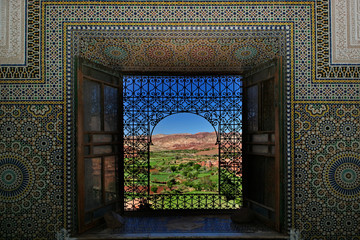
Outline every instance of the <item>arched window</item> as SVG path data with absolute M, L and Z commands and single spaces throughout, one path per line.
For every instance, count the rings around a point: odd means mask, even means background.
M 281 148 L 283 141 L 280 127 L 282 122 L 281 97 L 283 87 L 278 79 L 282 79 L 281 61 L 273 63 L 246 77 L 244 81 L 238 75 L 188 76 L 154 76 L 136 75 L 122 76 L 118 73 L 89 63 L 79 63 L 78 82 L 77 153 L 79 220 L 80 231 L 84 231 L 99 223 L 105 212 L 112 210 L 123 212 L 154 210 L 221 210 L 236 209 L 246 204 L 279 230 L 281 207 L 280 202 L 281 184 L 280 180 L 282 152 Z M 156 150 L 165 150 L 158 143 L 157 131 L 163 123 L 187 113 L 196 116 L 209 125 L 214 134 L 214 138 L 210 144 L 216 144 L 218 168 L 214 171 L 213 164 L 207 171 L 199 171 L 203 166 L 202 160 L 197 160 L 197 152 L 192 152 L 194 160 L 190 161 L 189 156 L 180 156 L 176 159 L 175 149 L 170 150 L 171 156 L 156 158 Z M 208 189 L 201 187 L 201 183 L 212 184 L 216 170 L 218 171 L 218 187 Z M 165 186 L 167 193 L 159 192 L 154 186 Z M 180 120 L 187 127 L 191 127 L 191 120 Z M 188 187 L 181 189 L 181 185 L 187 181 Z M 215 163 L 217 159 L 209 159 L 211 164 Z M 189 167 L 185 175 L 183 167 Z M 163 174 L 155 174 L 156 169 Z

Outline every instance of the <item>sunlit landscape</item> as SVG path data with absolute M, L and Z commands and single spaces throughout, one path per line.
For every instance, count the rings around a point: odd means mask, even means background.
M 157 77 L 131 76 L 125 81 L 124 90 L 124 169 L 124 191 L 125 207 L 126 211 L 180 209 L 235 209 L 242 204 L 242 181 L 241 164 L 242 160 L 241 141 L 241 110 L 242 106 L 241 93 L 242 82 L 240 76 L 182 77 L 173 76 Z
M 219 174 L 218 161 L 218 151 L 216 143 L 216 136 L 215 132 L 205 132 L 194 134 L 181 134 L 159 135 L 153 136 L 153 149 L 150 154 L 150 194 L 171 193 L 213 193 L 218 191 Z

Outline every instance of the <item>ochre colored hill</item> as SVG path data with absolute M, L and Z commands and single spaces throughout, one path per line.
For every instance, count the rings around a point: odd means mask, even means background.
M 167 135 L 163 134 L 153 135 L 152 140 L 153 145 L 151 147 L 151 151 L 178 150 L 208 150 L 217 148 L 216 141 L 217 137 L 215 132 L 198 132 L 200 133 L 192 134 L 185 133 L 181 134 L 171 134 Z

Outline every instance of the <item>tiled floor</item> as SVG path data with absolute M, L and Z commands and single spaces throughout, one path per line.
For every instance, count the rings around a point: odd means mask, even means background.
M 287 237 L 274 231 L 271 229 L 258 223 L 246 224 L 236 224 L 232 222 L 229 215 L 205 215 L 201 216 L 193 216 L 149 217 L 125 217 L 125 224 L 122 228 L 114 229 L 107 229 L 105 225 L 81 235 L 77 239 L 166 239 L 171 239 L 175 238 L 180 239 L 192 238 L 219 239 L 224 238 L 247 239 L 287 239 Z

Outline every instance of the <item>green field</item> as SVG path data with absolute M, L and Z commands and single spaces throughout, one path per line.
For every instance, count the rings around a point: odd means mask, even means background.
M 219 179 L 217 161 L 217 156 L 197 155 L 197 150 L 174 150 L 170 151 L 166 151 L 150 152 L 150 188 L 153 193 L 212 193 L 218 192 L 218 185 Z M 213 164 L 203 164 L 211 162 Z M 164 190 L 160 192 L 159 188 Z
M 157 151 L 150 152 L 150 163 L 148 164 L 146 155 L 140 158 L 129 159 L 125 159 L 125 180 L 139 187 L 144 186 L 147 190 L 148 180 L 150 183 L 150 196 L 146 197 L 147 191 L 139 193 L 132 192 L 130 188 L 126 197 L 131 205 L 134 203 L 138 208 L 140 204 L 136 202 L 146 198 L 152 209 L 203 209 L 207 208 L 222 209 L 230 209 L 238 208 L 242 203 L 241 190 L 242 192 L 241 177 L 224 169 L 220 169 L 218 165 L 218 155 L 204 155 L 204 149 L 201 153 L 195 150 L 168 150 L 166 151 Z M 219 190 L 219 171 L 221 170 L 221 190 Z M 205 151 L 207 153 L 212 151 Z M 150 175 L 148 171 L 150 168 Z

